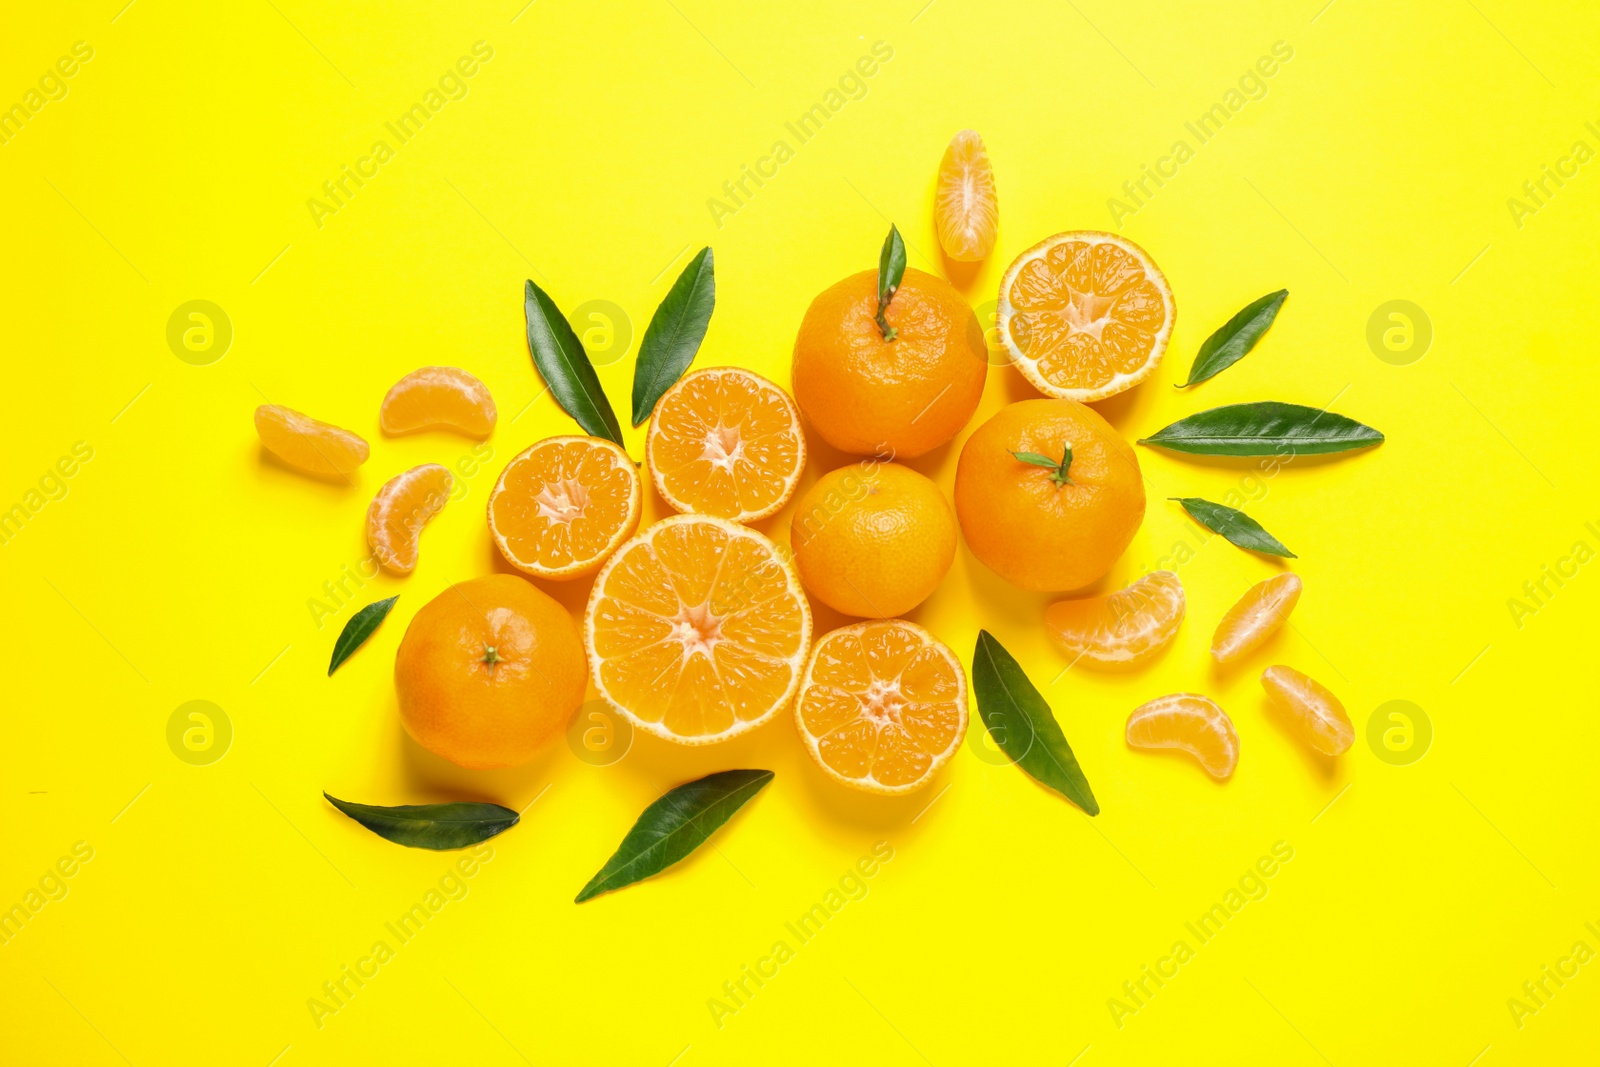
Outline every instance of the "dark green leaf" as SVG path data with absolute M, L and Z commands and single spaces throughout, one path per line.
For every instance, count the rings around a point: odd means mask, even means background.
M 1267 401 L 1223 406 L 1203 411 L 1172 424 L 1139 442 L 1182 453 L 1234 456 L 1324 454 L 1373 446 L 1385 440 L 1382 432 L 1341 415 L 1302 405 Z
M 715 301 L 714 263 L 711 247 L 706 247 L 686 266 L 656 310 L 642 340 L 634 374 L 632 401 L 632 422 L 637 427 L 650 416 L 657 401 L 681 376 L 691 363 L 705 337 Z
M 1195 520 L 1239 547 L 1262 553 L 1289 558 L 1299 558 L 1250 517 L 1241 511 L 1200 498 L 1168 498 L 1178 501 Z
M 775 776 L 772 771 L 739 769 L 718 772 L 676 787 L 646 808 L 613 855 L 575 898 L 576 904 L 651 876 L 684 859 Z
M 1100 809 L 1090 787 L 1049 706 L 1015 660 L 988 631 L 980 630 L 974 655 L 972 680 L 980 717 L 999 748 L 1030 776 L 1074 803 L 1093 817 Z
M 495 836 L 516 824 L 520 817 L 517 812 L 497 804 L 478 802 L 465 802 L 425 805 L 375 806 L 342 801 L 324 792 L 325 798 L 347 816 L 382 837 L 408 847 L 436 850 L 447 850 L 463 848 Z
M 894 341 L 897 331 L 888 325 L 885 315 L 890 302 L 900 286 L 907 263 L 905 246 L 896 226 L 892 225 L 881 251 L 878 272 L 878 302 L 876 320 L 885 341 Z
M 1179 387 L 1186 387 L 1207 380 L 1239 360 L 1251 350 L 1271 325 L 1288 294 L 1288 290 L 1283 289 L 1262 297 L 1243 308 L 1204 342 L 1191 367 L 1188 380 Z
M 543 290 L 528 279 L 525 289 L 525 309 L 527 338 L 534 363 L 558 403 L 590 435 L 622 444 L 621 429 L 587 354 L 567 319 Z
M 329 676 L 358 648 L 371 636 L 386 617 L 398 599 L 397 595 L 365 606 L 348 621 L 336 641 L 328 670 Z

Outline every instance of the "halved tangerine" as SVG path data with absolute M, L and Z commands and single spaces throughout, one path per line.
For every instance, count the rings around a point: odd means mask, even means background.
M 799 684 L 811 635 L 811 614 L 795 571 L 778 546 L 758 532 L 714 516 L 674 515 L 650 526 L 616 551 L 597 577 L 585 613 L 584 636 L 595 683 L 602 697 L 638 728 L 676 743 L 695 745 L 730 739 L 765 723 L 790 702 Z
M 1193 756 L 1209 774 L 1218 779 L 1225 779 L 1233 773 L 1238 760 L 1239 742 L 1233 724 L 1225 712 L 1206 696 L 1190 693 L 1178 693 L 1158 698 L 1142 705 L 1131 713 L 1126 726 L 1126 740 L 1129 745 L 1147 749 L 1170 748 L 1182 750 Z
M 1301 579 L 1292 572 L 1285 572 L 1252 586 L 1225 615 L 1216 629 L 1211 646 L 1211 653 L 1218 663 L 1228 663 L 1249 653 L 1261 645 L 1282 626 L 1297 603 L 1303 587 Z
M 695 371 L 674 384 L 656 404 L 646 442 L 646 458 L 654 482 L 663 499 L 676 510 L 713 515 L 744 523 L 767 517 L 781 509 L 793 495 L 807 456 L 798 407 L 788 393 L 768 379 L 741 368 L 717 367 Z
M 635 465 L 621 447 L 606 439 L 566 434 L 541 440 L 516 456 L 506 465 L 489 497 L 487 512 L 489 530 L 506 561 L 521 571 L 540 578 L 566 580 L 594 573 L 620 544 L 636 531 L 641 513 L 642 489 Z
M 1332 692 L 1304 673 L 1284 665 L 1273 665 L 1262 673 L 1261 682 L 1273 704 L 1280 709 L 1301 736 L 1313 749 L 1326 755 L 1337 756 L 1349 750 L 1355 738 L 1354 727 L 1342 704 Z
M 803 676 L 795 708 L 797 726 L 808 751 L 824 771 L 836 781 L 867 792 L 901 795 L 924 787 L 951 758 L 965 736 L 968 723 L 967 682 L 963 668 L 951 650 L 920 626 L 901 620 L 863 622 L 832 631 L 817 641 Z
M 281 405 L 265 404 L 255 410 L 255 425 L 262 444 L 285 463 L 302 471 L 323 476 L 341 477 L 353 472 L 368 459 L 370 450 L 366 441 L 356 434 Z
M 380 489 L 370 504 L 367 517 L 367 534 L 370 547 L 381 566 L 392 573 L 403 575 L 411 573 L 418 563 L 420 534 L 423 528 L 447 503 L 453 483 L 450 471 L 440 464 L 424 464 L 395 476 Z
M 998 224 L 997 195 L 992 167 L 981 136 L 969 128 L 958 133 L 947 147 L 940 165 L 935 196 L 935 227 L 942 248 L 952 260 L 967 262 L 983 260 L 994 247 Z
M 1153 374 L 1167 347 L 1175 317 L 1175 302 L 1166 278 L 1141 247 L 1117 235 L 1098 231 L 1071 231 L 1052 236 L 1020 254 L 1002 278 L 997 310 L 999 335 L 1013 363 L 1034 386 L 1049 396 L 1087 402 L 1101 400 L 1133 387 Z
M 453 429 L 471 437 L 486 438 L 491 434 L 497 421 L 497 411 L 489 391 L 481 380 L 456 367 L 426 366 L 407 374 L 389 389 L 380 407 L 380 424 L 385 434 L 402 434 L 437 428 Z
M 1152 657 L 1174 638 L 1185 612 L 1185 598 L 1181 582 L 1172 571 L 1158 571 L 1146 575 L 1123 590 L 1105 596 L 1058 601 L 1046 608 L 1045 621 L 1050 636 L 1074 661 L 1107 668 L 1132 667 Z

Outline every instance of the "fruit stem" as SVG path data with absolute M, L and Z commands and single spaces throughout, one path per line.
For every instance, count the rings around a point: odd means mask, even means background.
M 897 335 L 897 330 L 887 324 L 885 313 L 888 305 L 898 288 L 891 288 L 887 290 L 885 298 L 879 302 L 876 317 L 876 321 L 885 342 L 891 342 L 895 340 Z
M 482 662 L 486 665 L 491 667 L 497 664 L 499 660 L 496 646 L 485 646 Z

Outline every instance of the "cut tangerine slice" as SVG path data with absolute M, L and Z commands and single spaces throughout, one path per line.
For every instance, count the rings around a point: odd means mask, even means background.
M 1011 360 L 1035 387 L 1050 396 L 1088 402 L 1101 400 L 1133 387 L 1154 373 L 1166 349 L 1175 318 L 1175 302 L 1165 277 L 1141 247 L 1117 235 L 1096 231 L 1071 231 L 1052 236 L 1020 254 L 1003 276 L 998 303 L 998 331 Z
M 1148 574 L 1121 591 L 1106 596 L 1059 601 L 1046 608 L 1045 621 L 1050 637 L 1076 662 L 1081 660 L 1094 667 L 1121 668 L 1134 666 L 1149 659 L 1173 639 L 1186 611 L 1182 584 L 1172 571 L 1159 571 Z
M 368 459 L 370 450 L 366 441 L 354 433 L 280 405 L 266 404 L 255 409 L 255 424 L 259 437 L 266 448 L 290 466 L 317 475 L 340 477 L 353 472 Z
M 1190 693 L 1179 693 L 1155 699 L 1142 705 L 1131 713 L 1126 725 L 1126 740 L 1130 746 L 1147 749 L 1170 748 L 1182 750 L 1193 756 L 1209 774 L 1218 779 L 1228 778 L 1236 767 L 1239 751 L 1238 737 L 1231 721 L 1225 712 L 1206 696 Z
M 939 170 L 935 199 L 935 226 L 941 246 L 951 259 L 964 262 L 979 261 L 986 257 L 994 247 L 998 224 L 997 196 L 993 172 L 982 138 L 976 131 L 968 129 L 957 134 L 946 149 Z
M 811 635 L 811 613 L 792 565 L 772 541 L 754 530 L 712 516 L 676 515 L 652 525 L 617 550 L 596 579 L 585 613 L 585 640 L 596 685 L 602 697 L 640 729 L 677 743 L 696 745 L 731 739 L 767 722 L 791 701 L 800 680 Z
M 505 559 L 516 568 L 536 577 L 563 580 L 593 574 L 622 542 L 638 529 L 643 491 L 634 463 L 618 445 L 605 439 L 566 434 L 541 440 L 509 461 L 489 497 L 487 512 L 490 532 Z
M 900 619 L 859 623 L 834 630 L 817 641 L 801 681 L 795 712 L 800 735 L 812 757 L 830 777 L 848 786 L 879 794 L 904 794 L 922 788 L 949 761 L 965 736 L 968 722 L 967 681 L 962 666 L 950 649 L 921 627 Z
M 671 387 L 656 404 L 646 442 L 646 455 L 652 478 L 663 499 L 677 511 L 708 514 L 742 523 L 768 517 L 782 508 L 793 495 L 806 460 L 806 449 L 797 406 L 785 390 L 759 375 L 736 367 L 717 367 L 692 372 Z
M 1351 748 L 1355 735 L 1353 725 L 1340 701 L 1331 691 L 1300 671 L 1281 665 L 1274 665 L 1264 671 L 1260 681 L 1274 704 L 1283 711 L 1305 741 L 1317 751 L 1330 756 L 1340 755 Z
M 423 528 L 447 503 L 453 482 L 449 469 L 437 464 L 424 464 L 395 476 L 380 489 L 370 504 L 367 517 L 368 542 L 381 566 L 392 573 L 403 575 L 411 573 L 418 563 L 420 534 Z
M 1243 656 L 1260 646 L 1281 627 L 1296 604 L 1303 588 L 1301 580 L 1294 572 L 1286 572 L 1252 586 L 1225 615 L 1217 627 L 1210 651 L 1218 663 L 1227 663 Z
M 492 397 L 483 382 L 465 371 L 454 367 L 431 366 L 420 368 L 401 378 L 386 394 L 380 409 L 380 425 L 385 434 L 402 434 L 437 428 L 452 429 L 471 437 L 486 438 L 492 433 L 498 418 Z

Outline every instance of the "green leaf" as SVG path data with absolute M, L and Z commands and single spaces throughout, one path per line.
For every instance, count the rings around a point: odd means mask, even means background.
M 1070 443 L 1064 446 L 1063 457 L 1058 461 L 1037 453 L 1029 452 L 1012 452 L 1013 456 L 1020 461 L 1033 465 L 1052 469 L 1052 479 L 1057 486 L 1072 483 L 1068 471 L 1073 460 L 1072 447 Z
M 878 304 L 876 318 L 885 341 L 894 341 L 897 332 L 886 323 L 885 314 L 891 301 L 901 284 L 907 263 L 905 246 L 896 226 L 892 225 L 881 251 L 878 272 Z
M 463 848 L 495 836 L 516 824 L 520 817 L 517 812 L 497 804 L 480 802 L 462 802 L 426 805 L 376 806 L 343 801 L 324 792 L 325 799 L 349 817 L 379 836 L 407 847 L 435 850 L 449 850 Z
M 1092 817 L 1101 811 L 1088 782 L 1048 705 L 1015 660 L 988 631 L 980 630 L 974 654 L 972 680 L 980 717 L 999 748 L 1030 776 L 1075 803 Z
M 587 354 L 567 319 L 543 290 L 528 279 L 525 289 L 525 312 L 528 344 L 536 367 L 559 404 L 591 436 L 605 438 L 622 445 L 620 426 Z
M 1271 325 L 1288 294 L 1288 290 L 1284 289 L 1266 295 L 1246 306 L 1207 339 L 1201 347 L 1190 370 L 1188 380 L 1178 387 L 1183 388 L 1209 379 L 1239 360 L 1253 348 Z
M 579 893 L 574 903 L 582 903 L 602 893 L 618 889 L 658 873 L 685 858 L 774 777 L 772 771 L 740 769 L 717 772 L 674 788 L 646 808 L 610 859 Z
M 371 636 L 386 617 L 398 599 L 397 595 L 365 606 L 346 623 L 335 644 L 328 670 L 329 677 L 358 648 Z
M 637 427 L 650 416 L 657 401 L 681 376 L 691 363 L 704 339 L 715 302 L 714 260 L 709 245 L 693 258 L 680 274 L 654 314 L 642 340 L 634 374 L 632 402 L 632 423 Z
M 1207 410 L 1177 421 L 1139 442 L 1182 453 L 1233 456 L 1324 454 L 1368 447 L 1381 443 L 1385 436 L 1375 429 L 1341 415 L 1302 405 L 1266 401 L 1223 406 Z
M 1195 520 L 1239 547 L 1258 552 L 1288 558 L 1299 558 L 1250 517 L 1241 511 L 1200 498 L 1169 498 L 1180 503 Z

